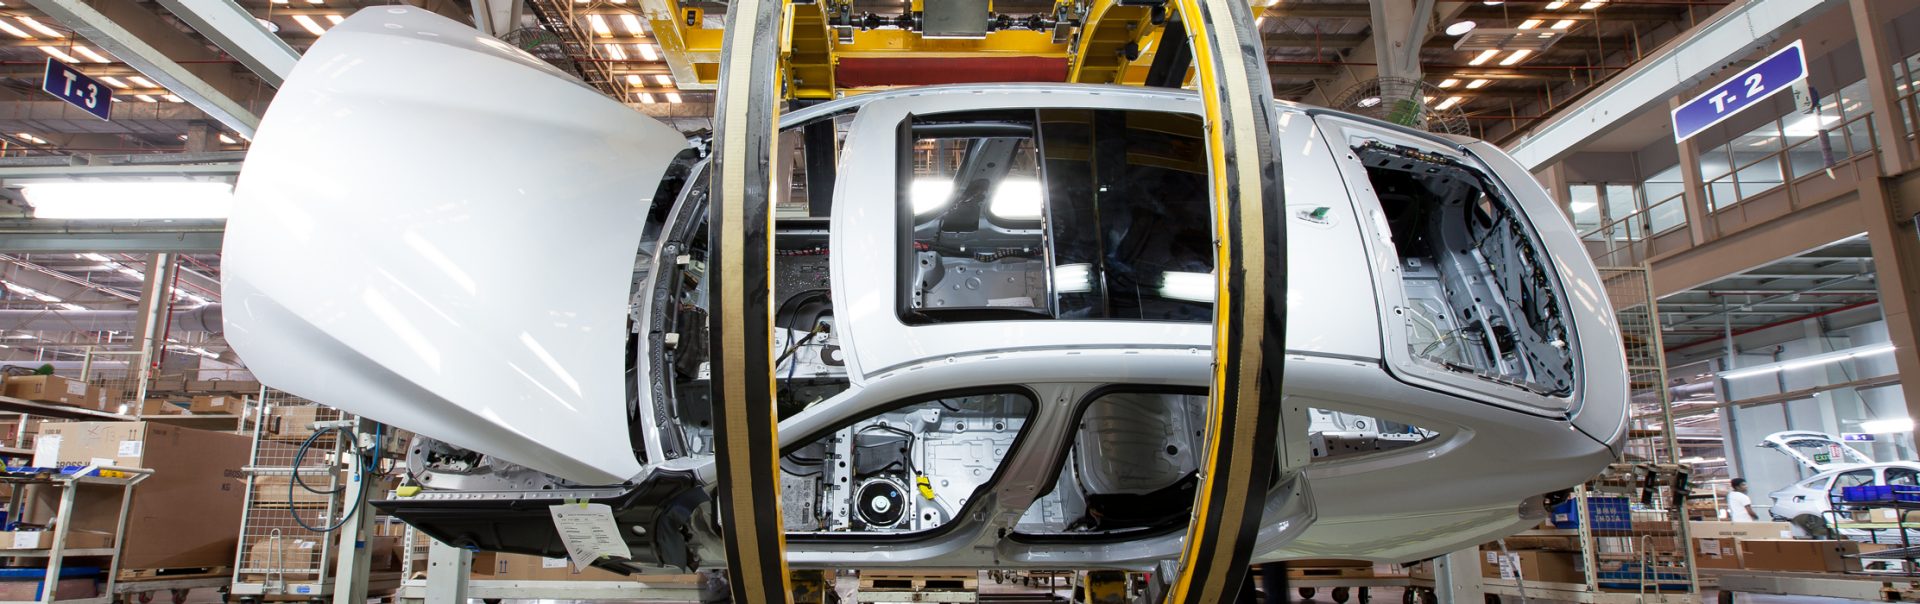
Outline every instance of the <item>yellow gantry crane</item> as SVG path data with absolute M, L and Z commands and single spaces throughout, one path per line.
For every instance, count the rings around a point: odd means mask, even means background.
M 941 1 L 929 7 L 916 0 L 907 15 L 856 15 L 846 1 L 735 0 L 721 29 L 707 27 L 702 12 L 667 0 L 645 0 L 643 7 L 681 88 L 716 88 L 709 221 L 719 283 L 712 296 L 713 379 L 718 388 L 714 412 L 719 490 L 717 507 L 735 602 L 753 604 L 791 601 L 780 501 L 771 290 L 775 138 L 783 105 L 835 98 L 874 86 L 925 83 L 884 77 L 940 60 L 944 78 L 983 68 L 1015 80 L 1196 87 L 1204 102 L 1218 285 L 1214 323 L 1214 369 L 1207 418 L 1207 448 L 1183 554 L 1167 595 L 1169 604 L 1212 604 L 1232 600 L 1244 580 L 1271 479 L 1293 477 L 1306 461 L 1281 443 L 1283 418 L 1305 416 L 1281 397 L 1286 289 L 1286 248 L 1280 166 L 1273 153 L 1275 107 L 1252 7 L 1243 0 L 1103 0 L 1059 2 L 1048 15 L 989 15 L 987 31 L 969 31 L 979 18 L 945 20 Z

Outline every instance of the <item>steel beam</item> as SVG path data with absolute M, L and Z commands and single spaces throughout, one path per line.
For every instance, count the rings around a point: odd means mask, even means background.
M 1661 49 L 1587 94 L 1581 101 L 1532 129 L 1528 135 L 1508 147 L 1509 154 L 1531 171 L 1568 155 L 1587 142 L 1609 132 L 1644 111 L 1664 106 L 1665 101 L 1716 75 L 1735 60 L 1762 49 L 1792 27 L 1802 24 L 1828 9 L 1845 3 L 1841 0 L 1753 0 L 1728 7 L 1688 33 L 1686 37 Z
M 177 17 L 239 61 L 269 85 L 277 88 L 281 86 L 300 56 L 290 45 L 269 30 L 246 9 L 232 0 L 159 0 L 162 4 Z
M 526 5 L 520 0 L 470 0 L 476 28 L 496 38 L 503 38 L 510 32 L 518 28 Z
M 150 12 L 127 0 L 91 3 L 80 0 L 27 0 L 30 4 L 159 83 L 242 136 L 252 137 L 259 124 L 258 115 L 209 81 L 168 56 L 147 40 L 136 35 L 124 24 L 101 11 L 112 4 L 117 13 L 136 12 L 152 17 Z M 154 20 L 140 25 L 149 28 L 165 24 Z

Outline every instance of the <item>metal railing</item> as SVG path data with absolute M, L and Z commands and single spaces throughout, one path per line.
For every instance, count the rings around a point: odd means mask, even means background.
M 1683 192 L 1653 203 L 1628 215 L 1609 221 L 1580 234 L 1582 240 L 1602 243 L 1604 249 L 1590 251 L 1596 263 L 1603 266 L 1616 265 L 1633 265 L 1648 255 L 1644 243 L 1648 239 L 1685 226 L 1688 220 L 1685 209 Z
M 1827 149 L 1820 146 L 1823 139 L 1830 145 L 1833 165 L 1876 151 L 1879 145 L 1873 132 L 1871 114 L 1862 113 L 1795 143 L 1734 167 L 1725 173 L 1705 182 L 1704 190 L 1708 205 L 1715 212 L 1725 210 L 1741 202 L 1772 191 L 1780 187 L 1826 171 L 1831 167 L 1827 160 Z

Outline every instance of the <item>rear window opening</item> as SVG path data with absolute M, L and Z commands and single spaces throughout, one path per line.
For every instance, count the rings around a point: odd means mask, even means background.
M 1354 148 L 1378 197 L 1397 254 L 1405 300 L 1394 312 L 1401 318 L 1410 357 L 1421 363 L 1555 397 L 1572 392 L 1574 367 L 1565 302 L 1550 274 L 1540 244 L 1514 203 L 1486 174 L 1449 156 L 1368 139 Z

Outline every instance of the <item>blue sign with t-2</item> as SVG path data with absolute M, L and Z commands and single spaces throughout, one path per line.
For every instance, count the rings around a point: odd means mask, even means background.
M 103 120 L 110 120 L 112 100 L 112 91 L 108 86 L 55 59 L 48 58 L 43 79 L 43 90 Z
M 1671 114 L 1676 142 L 1683 141 L 1774 94 L 1787 89 L 1808 76 L 1804 48 L 1801 40 L 1796 40 L 1731 78 L 1672 110 Z

